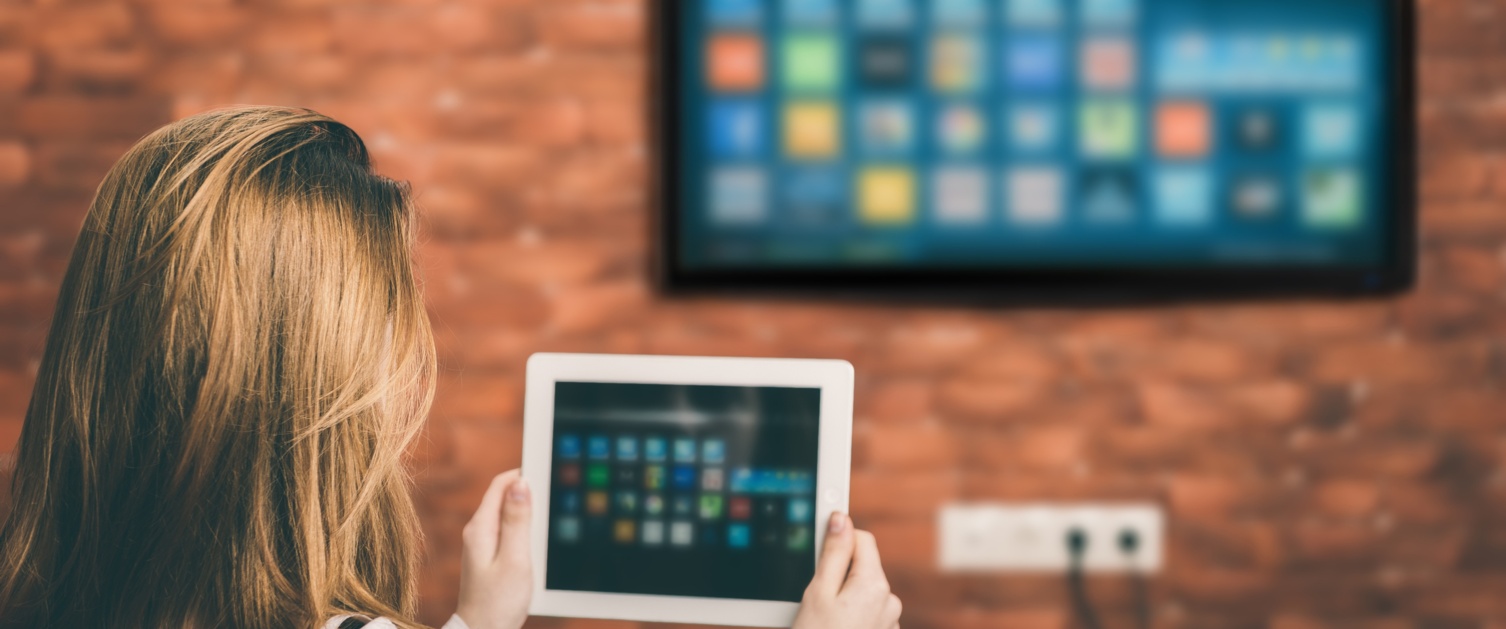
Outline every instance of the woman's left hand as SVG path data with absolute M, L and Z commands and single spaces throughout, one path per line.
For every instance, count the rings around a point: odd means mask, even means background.
M 519 629 L 527 618 L 533 587 L 530 528 L 532 507 L 530 488 L 517 469 L 494 477 L 478 509 L 463 531 L 463 552 L 459 602 L 456 613 L 471 629 Z

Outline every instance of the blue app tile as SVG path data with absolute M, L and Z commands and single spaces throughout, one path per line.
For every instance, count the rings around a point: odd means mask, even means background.
M 1065 71 L 1063 47 L 1059 38 L 1048 35 L 1022 35 L 1010 39 L 1005 45 L 1005 71 L 1008 84 L 1018 91 L 1047 91 L 1055 89 L 1062 84 Z
M 672 482 L 675 489 L 692 489 L 696 487 L 697 476 L 695 467 L 687 465 L 677 465 L 673 467 L 672 476 Z
M 707 439 L 702 442 L 701 457 L 702 462 L 708 464 L 720 464 L 724 462 L 726 454 L 726 448 L 725 441 L 721 439 Z
M 667 455 L 667 447 L 665 439 L 657 437 L 651 437 L 644 440 L 644 459 L 648 462 L 665 462 Z
M 845 195 L 847 188 L 847 180 L 838 169 L 823 168 L 796 169 L 788 172 L 785 177 L 784 203 L 789 223 L 803 226 L 823 226 L 840 224 L 846 215 L 845 204 Z
M 762 169 L 757 167 L 730 167 L 716 169 L 711 173 L 710 208 L 710 217 L 713 223 L 722 226 L 746 226 L 762 224 L 767 220 L 769 211 L 768 186 L 768 177 Z M 680 452 L 676 449 L 677 458 Z
M 787 23 L 798 26 L 813 27 L 825 27 L 834 26 L 838 21 L 839 15 L 838 11 L 837 0 L 784 0 L 783 9 L 784 18 Z
M 558 454 L 561 459 L 578 459 L 581 455 L 581 445 L 579 437 L 574 435 L 562 435 L 558 440 Z
M 602 436 L 591 436 L 588 441 L 587 453 L 590 459 L 597 460 L 602 460 L 609 459 L 611 455 L 609 438 Z
M 1309 106 L 1304 113 L 1303 140 L 1306 156 L 1317 159 L 1352 158 L 1358 154 L 1360 147 L 1360 122 L 1358 113 L 1353 106 L 1345 104 L 1319 104 Z
M 1214 188 L 1211 176 L 1206 168 L 1195 166 L 1178 166 L 1174 167 L 1162 167 L 1157 174 L 1155 183 L 1156 223 L 1169 227 L 1203 226 L 1209 224 L 1213 216 L 1214 207 Z
M 1138 11 L 1138 0 L 1083 0 L 1081 12 L 1083 22 L 1090 27 L 1117 27 L 1128 26 L 1136 20 Z
M 900 29 L 909 27 L 914 19 L 914 8 L 911 0 L 859 0 L 858 7 L 858 21 L 861 26 L 868 28 Z
M 812 504 L 810 499 L 806 498 L 791 498 L 787 512 L 790 523 L 800 524 L 809 523 L 812 517 Z
M 559 494 L 558 507 L 558 511 L 562 513 L 578 513 L 580 509 L 580 493 L 573 491 L 566 491 Z
M 950 27 L 974 27 L 985 23 L 987 11 L 985 0 L 931 0 L 933 23 L 939 26 Z
M 694 463 L 697 459 L 697 443 L 695 439 L 689 438 L 679 438 L 674 441 L 674 461 L 681 463 Z
M 748 524 L 732 524 L 728 526 L 728 546 L 732 548 L 744 549 L 749 547 L 751 543 L 751 530 Z
M 1063 12 L 1060 0 L 1007 0 L 1008 9 L 1006 16 L 1007 22 L 1013 27 L 1054 27 L 1060 25 L 1062 21 Z
M 762 21 L 762 0 L 707 0 L 706 14 L 709 20 L 714 26 L 756 26 Z
M 765 149 L 765 139 L 770 133 L 766 116 L 757 102 L 744 100 L 725 100 L 712 103 L 708 113 L 709 137 L 713 156 L 722 159 L 757 158 Z
M 639 445 L 636 437 L 628 436 L 621 436 L 617 438 L 616 451 L 616 458 L 620 461 L 636 461 L 639 454 Z

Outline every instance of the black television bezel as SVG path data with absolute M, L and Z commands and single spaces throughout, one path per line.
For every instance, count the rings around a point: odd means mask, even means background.
M 1417 220 L 1416 21 L 1412 0 L 1375 0 L 1386 3 L 1392 49 L 1391 116 L 1386 126 L 1394 131 L 1392 154 L 1386 163 L 1387 195 L 1395 205 L 1385 233 L 1387 251 L 1381 264 L 1358 268 L 1285 266 L 1277 268 L 1215 269 L 1180 268 L 924 269 L 792 268 L 744 270 L 723 269 L 688 271 L 681 266 L 679 170 L 681 138 L 675 123 L 681 118 L 680 4 L 689 0 L 656 0 L 650 3 L 649 41 L 652 49 L 648 79 L 650 150 L 652 185 L 649 200 L 654 209 L 650 242 L 657 243 L 652 263 L 655 285 L 665 296 L 747 296 L 967 303 L 991 305 L 1128 305 L 1172 302 L 1318 298 L 1345 299 L 1383 298 L 1407 292 L 1416 282 Z

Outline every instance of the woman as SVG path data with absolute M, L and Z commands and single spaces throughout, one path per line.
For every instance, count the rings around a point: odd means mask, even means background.
M 408 188 L 374 173 L 365 145 L 347 126 L 307 110 L 260 107 L 211 112 L 166 126 L 132 148 L 108 174 L 91 206 L 67 270 L 17 453 L 11 512 L 0 530 L 0 627 L 342 627 L 414 627 L 419 532 L 402 458 L 426 417 L 433 393 L 435 351 L 412 260 L 414 217 Z M 527 532 L 531 493 L 515 472 L 496 477 L 466 531 L 459 609 L 447 628 L 516 629 L 524 620 L 531 593 Z M 871 537 L 838 516 L 796 626 L 807 628 L 889 629 L 897 624 L 900 604 L 889 592 Z

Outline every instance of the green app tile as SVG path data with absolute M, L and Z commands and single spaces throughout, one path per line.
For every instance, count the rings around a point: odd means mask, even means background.
M 822 92 L 833 91 L 838 87 L 840 72 L 840 60 L 839 47 L 836 38 L 828 35 L 798 34 L 789 36 L 784 39 L 781 69 L 785 88 L 792 91 L 809 92 Z
M 1318 169 L 1307 172 L 1303 180 L 1304 206 L 1304 221 L 1307 226 L 1318 228 L 1347 228 L 1356 226 L 1361 221 L 1361 186 L 1358 174 L 1352 170 L 1342 169 Z
M 609 467 L 603 464 L 591 464 L 587 470 L 587 484 L 591 487 L 605 487 L 609 485 L 610 481 L 610 471 Z
M 1115 159 L 1134 157 L 1139 140 L 1139 127 L 1135 105 L 1128 100 L 1093 100 L 1083 104 L 1080 111 L 1080 130 L 1081 150 L 1085 157 Z

